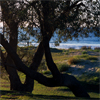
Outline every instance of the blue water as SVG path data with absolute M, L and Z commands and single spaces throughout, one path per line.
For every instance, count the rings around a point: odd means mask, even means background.
M 93 33 L 90 33 L 91 37 L 85 38 L 80 37 L 78 38 L 79 40 L 74 39 L 72 40 L 68 40 L 67 42 L 63 42 L 58 45 L 60 46 L 55 46 L 55 44 L 53 40 L 56 40 L 57 36 L 55 33 L 55 37 L 52 37 L 50 43 L 50 47 L 53 48 L 67 49 L 71 48 L 78 49 L 79 49 L 83 46 L 91 47 L 93 49 L 96 47 L 100 47 L 100 38 L 99 37 L 95 37 Z M 39 43 L 36 43 L 32 42 L 32 45 L 37 46 L 38 46 Z M 26 45 L 28 44 L 24 42 L 25 43 L 21 43 L 18 45 L 23 46 L 23 44 Z M 30 40 L 34 39 L 32 38 L 32 36 Z
M 51 42 L 50 43 L 50 47 L 53 48 L 66 49 L 72 48 L 77 49 L 79 49 L 83 46 L 91 47 L 93 49 L 96 47 L 100 47 L 100 38 L 98 37 L 90 37 L 86 38 L 82 38 L 84 39 L 80 38 L 79 37 L 79 41 L 75 40 L 70 41 L 72 40 L 68 40 L 68 41 L 64 43 L 60 43 L 59 46 L 55 46 L 55 43 Z M 39 43 L 34 43 L 33 41 L 32 45 L 37 46 L 38 46 Z M 28 44 L 24 42 L 25 43 L 21 43 L 18 45 L 23 46 L 23 44 L 26 45 Z M 51 40 L 52 42 L 52 39 Z
M 85 38 L 81 38 L 80 36 L 78 41 L 74 39 L 73 40 L 69 40 L 66 42 L 60 43 L 59 46 L 55 46 L 55 44 L 53 40 L 57 39 L 55 37 L 51 38 L 50 45 L 50 47 L 55 48 L 66 49 L 70 48 L 79 49 L 83 46 L 91 47 L 93 49 L 96 47 L 100 47 L 100 37 L 96 37 L 92 34 L 94 33 L 91 33 L 91 37 Z M 21 41 L 18 45 L 20 46 L 24 46 L 28 44 L 24 41 L 22 43 Z M 31 45 L 38 46 L 39 43 L 32 42 Z M 30 42 L 33 38 L 32 36 L 30 39 Z M 24 33 L 26 33 L 25 31 Z M 22 30 L 22 32 L 23 32 L 23 31 Z

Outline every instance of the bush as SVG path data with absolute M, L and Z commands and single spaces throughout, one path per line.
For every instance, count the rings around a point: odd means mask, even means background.
M 89 56 L 85 59 L 88 60 L 98 60 L 98 58 L 96 57 Z
M 42 60 L 38 69 L 38 71 L 43 70 L 47 70 L 47 67 L 45 63 L 47 62 L 44 60 Z
M 51 71 L 47 70 L 48 71 L 43 71 L 43 74 L 51 74 Z
M 58 70 L 61 72 L 67 71 L 70 66 L 66 64 L 57 64 Z
M 95 47 L 94 50 L 100 50 L 100 47 Z
M 84 58 L 89 57 L 89 55 L 88 54 L 84 54 L 79 57 Z
M 87 54 L 87 51 L 83 51 L 82 54 Z
M 67 52 L 64 54 L 68 55 L 68 52 Z
M 96 50 L 98 49 L 94 50 L 96 52 L 100 52 L 100 50 Z
M 76 64 L 81 61 L 77 58 L 73 57 L 74 58 L 70 58 L 68 61 L 68 62 L 70 65 L 72 64 Z
M 84 46 L 80 48 L 84 50 L 91 49 L 91 46 L 86 47 L 88 46 Z
M 82 46 L 81 49 L 86 50 L 87 50 L 87 47 L 86 46 Z
M 88 47 L 87 48 L 87 49 L 91 49 L 91 46 L 90 46 Z
M 95 47 L 94 50 L 96 52 L 100 52 L 100 47 Z

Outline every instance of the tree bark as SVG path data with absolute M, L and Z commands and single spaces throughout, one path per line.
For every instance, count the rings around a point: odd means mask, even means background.
M 6 66 L 7 73 L 9 74 L 10 84 L 10 90 L 21 90 L 22 83 L 21 82 L 17 72 L 16 69 L 12 68 L 13 67 Z M 10 27 L 9 25 L 10 31 L 10 36 L 9 43 L 13 48 L 16 52 L 17 48 L 18 36 L 18 25 L 17 24 L 13 22 L 14 23 L 11 23 Z M 13 64 L 15 67 L 15 63 L 14 65 L 13 61 L 9 55 L 7 55 L 7 63 L 9 64 Z
M 46 86 L 52 87 L 59 86 L 65 86 L 69 87 L 76 97 L 88 97 L 89 99 L 89 95 L 87 93 L 80 84 L 80 82 L 73 76 L 66 74 L 60 74 L 61 77 L 60 77 L 62 81 L 57 83 L 58 79 L 57 81 L 53 78 L 48 78 L 37 72 L 30 69 L 26 66 L 25 66 L 21 60 L 13 49 L 3 37 L 4 36 L 0 34 L 1 40 L 1 44 L 6 50 L 13 60 L 16 65 L 18 69 L 19 70 L 23 72 L 25 74 L 31 78 L 36 80 L 41 84 L 45 85 Z M 48 57 L 47 59 L 49 59 Z
M 10 30 L 10 32 L 9 37 L 10 35 L 9 43 L 16 52 L 17 47 L 18 37 L 18 24 L 19 23 L 15 22 L 15 19 L 11 13 L 10 15 L 10 11 L 8 6 L 7 1 L 1 1 L 1 7 L 3 19 L 4 19 Z M 6 66 L 6 70 L 9 76 L 10 82 L 10 89 L 13 90 L 20 90 L 22 85 L 18 75 L 16 69 L 12 68 L 13 67 Z M 9 64 L 14 64 L 13 61 L 9 55 L 7 55 L 6 62 Z
M 43 36 L 43 44 L 45 52 L 45 56 L 48 68 L 49 68 L 52 73 L 53 76 L 57 83 L 58 84 L 60 84 L 62 80 L 61 79 L 61 75 L 58 69 L 57 68 L 56 64 L 54 63 L 52 57 L 49 46 L 49 39 L 48 35 L 45 34 L 45 36 Z M 45 32 L 45 31 L 44 30 L 44 32 Z
M 45 33 L 45 36 L 43 36 L 43 43 L 45 51 L 45 55 L 48 67 L 52 73 L 55 81 L 57 85 L 61 85 L 62 86 L 63 85 L 69 87 L 71 91 L 72 91 L 75 96 L 80 97 L 89 97 L 89 96 L 85 90 L 83 88 L 78 80 L 75 80 L 77 79 L 73 76 L 66 74 L 60 74 L 59 70 L 58 70 L 56 65 L 53 61 L 50 50 L 49 45 L 48 35 Z
M 34 56 L 31 64 L 29 68 L 32 70 L 37 71 L 38 68 L 41 62 L 44 52 L 44 50 L 42 46 L 42 42 L 41 41 Z M 33 90 L 34 84 L 34 80 L 31 78 L 27 76 L 26 75 L 25 84 L 24 82 L 25 86 L 25 89 L 26 87 L 25 91 L 30 92 L 34 91 Z
M 31 64 L 29 68 L 32 70 L 37 71 L 38 68 L 41 62 L 44 52 L 43 43 L 43 39 L 40 43 L 34 56 Z M 26 87 L 25 91 L 32 92 L 34 87 L 34 80 L 27 76 L 26 75 L 26 79 L 24 85 L 25 83 L 25 89 Z M 54 31 L 53 30 L 52 28 L 51 34 L 49 36 L 49 40 L 50 40 Z

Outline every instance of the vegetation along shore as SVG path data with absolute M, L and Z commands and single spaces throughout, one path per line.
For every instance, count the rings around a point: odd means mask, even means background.
M 51 52 L 55 63 L 56 63 L 58 68 L 61 73 L 67 73 L 71 75 L 74 75 L 81 83 L 87 91 L 92 99 L 97 99 L 99 98 L 99 94 L 100 76 L 100 65 L 99 67 L 100 61 L 100 48 L 95 48 L 93 51 L 90 47 L 88 48 L 84 46 L 80 49 L 72 49 L 72 48 L 65 50 L 67 49 L 61 49 L 51 48 Z M 32 94 L 28 93 L 24 94 L 26 93 L 20 92 L 10 91 L 10 86 L 8 77 L 6 73 L 2 67 L 2 71 L 0 79 L 1 98 L 1 100 L 8 99 L 22 99 L 26 100 L 33 99 L 74 99 L 78 100 L 77 99 L 74 95 L 69 89 L 70 88 L 64 87 L 47 87 L 40 84 L 36 81 L 35 82 L 34 92 L 33 90 Z M 27 64 L 29 64 L 32 58 L 31 58 L 34 53 L 35 53 L 36 47 L 31 47 L 31 46 L 29 47 L 18 47 L 18 52 L 17 52 L 24 63 L 28 66 L 30 66 Z M 47 67 L 45 59 L 45 57 L 43 57 L 43 59 L 39 67 L 38 72 L 39 72 L 48 77 L 52 77 L 52 75 L 50 71 Z M 25 75 L 23 73 L 19 72 L 19 75 L 22 81 L 24 82 L 25 79 Z M 2 51 L 5 52 L 5 51 L 2 47 Z M 60 61 L 59 59 L 60 57 Z M 24 56 L 25 55 L 27 56 Z

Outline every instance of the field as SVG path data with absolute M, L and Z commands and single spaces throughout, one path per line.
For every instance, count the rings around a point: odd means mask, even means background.
M 82 48 L 78 50 L 73 49 L 71 48 L 67 50 L 55 49 L 51 48 L 51 50 L 54 62 L 55 62 L 58 68 L 61 73 L 67 73 L 71 75 L 73 75 L 80 81 L 83 86 L 87 91 L 89 94 L 91 98 L 91 99 L 96 100 L 96 99 L 99 100 L 100 98 L 100 93 L 99 89 L 100 84 L 99 80 L 100 82 L 100 50 L 97 49 L 93 50 L 89 48 Z M 16 100 L 14 99 L 23 100 L 32 100 L 37 99 L 44 100 L 42 99 L 56 100 L 60 99 L 60 100 L 64 99 L 77 100 L 86 100 L 88 99 L 82 98 L 76 98 L 73 93 L 68 89 L 70 88 L 64 87 L 47 87 L 40 84 L 36 81 L 35 82 L 34 90 L 33 90 L 32 94 L 28 93 L 27 93 L 12 91 L 9 90 L 10 86 L 9 81 L 7 76 L 2 76 L 4 77 L 0 78 L 0 92 L 1 90 L 0 97 L 1 97 L 0 100 L 10 99 L 11 100 Z M 51 77 L 52 76 L 50 71 L 49 70 L 46 65 L 45 58 L 44 56 L 43 59 L 38 71 L 43 74 L 47 76 L 47 77 Z M 25 78 L 25 76 L 24 74 L 19 72 L 20 73 L 18 73 L 22 81 L 24 82 Z M 27 56 L 24 56 L 23 59 L 24 64 L 27 59 Z M 34 53 L 35 50 L 31 49 L 29 51 L 30 53 Z M 22 53 L 20 52 L 19 52 L 20 54 Z M 27 62 L 26 64 L 28 64 Z

